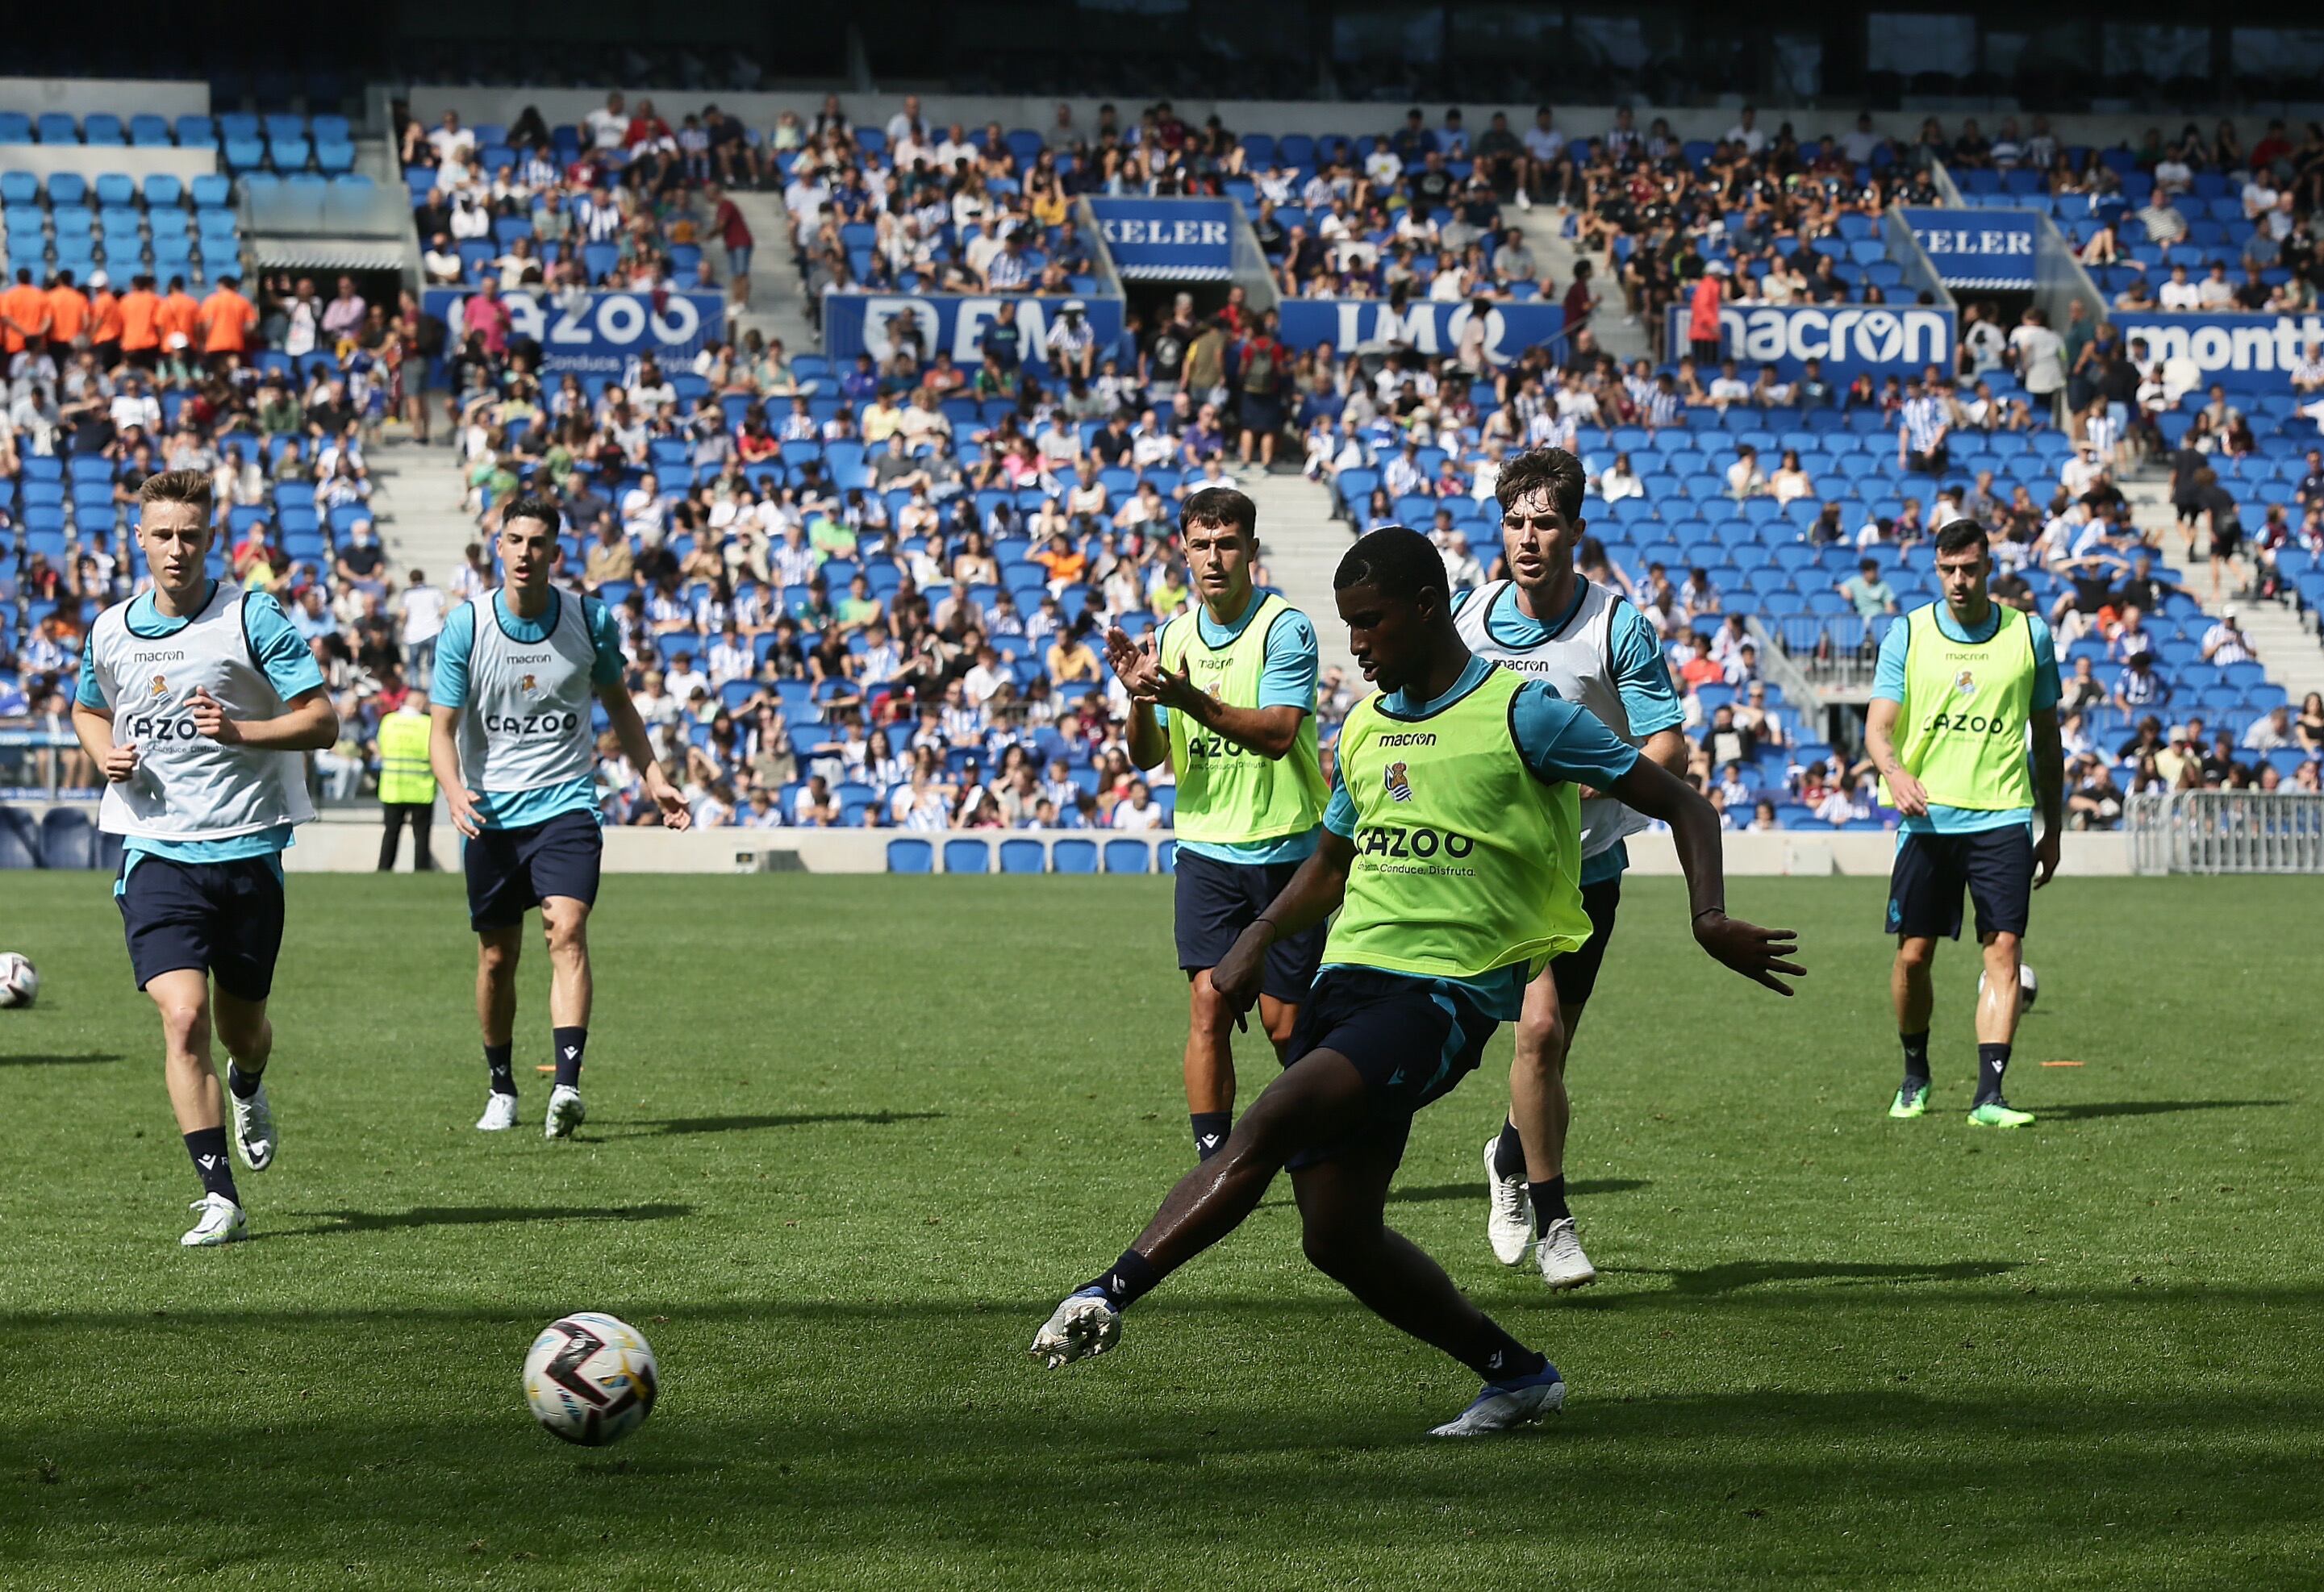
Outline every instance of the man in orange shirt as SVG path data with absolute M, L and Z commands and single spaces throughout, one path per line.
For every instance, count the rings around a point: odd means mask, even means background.
M 172 352 L 192 346 L 199 312 L 199 305 L 186 290 L 183 277 L 172 276 L 168 291 L 161 300 L 159 315 L 161 343 L 164 350 Z
M 133 278 L 132 290 L 119 299 L 122 354 L 130 363 L 149 371 L 157 364 L 162 333 L 162 299 L 153 291 L 153 277 L 139 273 Z
M 48 294 L 51 320 L 50 337 L 60 350 L 72 348 L 87 329 L 91 317 L 89 300 L 76 285 L 73 271 L 61 269 Z
M 255 329 L 259 318 L 254 305 L 238 292 L 238 280 L 231 275 L 219 278 L 215 290 L 199 306 L 198 320 L 203 331 L 202 350 L 213 365 L 230 368 L 246 349 L 250 334 Z
M 49 334 L 50 310 L 47 292 L 34 283 L 31 268 L 18 268 L 15 284 L 0 294 L 0 338 L 5 338 L 5 352 L 12 356 L 32 346 L 36 351 L 44 346 Z
M 93 272 L 88 280 L 90 318 L 88 336 L 99 359 L 100 367 L 109 371 L 120 363 L 123 353 L 124 320 L 119 299 L 112 292 L 107 273 L 101 270 Z

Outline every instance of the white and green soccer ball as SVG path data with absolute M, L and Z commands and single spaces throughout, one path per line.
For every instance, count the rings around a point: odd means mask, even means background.
M 523 1380 L 528 1404 L 541 1426 L 566 1441 L 584 1446 L 604 1446 L 620 1440 L 639 1427 L 651 1412 L 659 1390 L 655 1356 L 641 1335 L 618 1318 L 601 1312 L 576 1312 L 552 1322 L 537 1336 L 524 1361 Z
M 0 952 L 0 1008 L 24 1008 L 33 1004 L 40 986 L 40 975 L 29 958 L 17 952 Z
M 2038 994 L 2038 979 L 2034 970 L 2028 965 L 2021 963 L 2019 971 L 2019 1011 L 2021 1015 L 2034 1008 Z M 1979 998 L 1983 997 L 1987 984 L 1987 976 L 1980 971 L 1978 987 Z

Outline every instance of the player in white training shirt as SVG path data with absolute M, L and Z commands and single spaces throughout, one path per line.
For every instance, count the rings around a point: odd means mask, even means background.
M 1623 597 L 1581 576 L 1572 566 L 1587 474 L 1573 454 L 1554 447 L 1529 451 L 1504 465 L 1497 483 L 1505 553 L 1512 577 L 1467 594 L 1455 612 L 1455 624 L 1471 651 L 1550 683 L 1559 696 L 1590 711 L 1651 760 L 1683 778 L 1687 749 L 1681 729 L 1682 712 L 1653 628 Z M 1483 1153 L 1493 1201 L 1488 1236 L 1503 1264 L 1518 1264 L 1530 1247 L 1547 1284 L 1559 1290 L 1587 1285 L 1596 1275 L 1581 1246 L 1565 1192 L 1563 1154 L 1571 1115 L 1563 1070 L 1568 1049 L 1614 929 L 1627 855 L 1623 838 L 1644 828 L 1648 821 L 1612 797 L 1583 792 L 1580 885 L 1593 933 L 1580 948 L 1555 958 L 1529 986 L 1517 1035 L 1509 1117 Z
M 683 831 L 691 821 L 685 800 L 659 766 L 626 686 L 617 623 L 604 603 L 553 586 L 561 511 L 551 499 L 521 496 L 505 506 L 496 544 L 505 584 L 455 609 L 438 638 L 431 700 L 430 761 L 462 843 L 472 926 L 479 937 L 477 1005 L 491 1091 L 478 1129 L 499 1132 L 515 1125 L 518 1105 L 512 1066 L 517 971 L 525 914 L 538 906 L 552 968 L 550 1003 L 555 1076 L 544 1128 L 549 1138 L 569 1136 L 586 1117 L 578 1087 L 594 994 L 586 925 L 596 896 L 602 855 L 593 708 L 602 704 L 625 757 L 638 768 L 668 827 Z
M 154 581 L 150 591 L 98 616 L 85 648 L 72 720 L 83 747 L 106 776 L 98 824 L 124 840 L 122 869 L 114 886 L 137 986 L 150 996 L 163 1019 L 165 1075 L 173 1111 L 205 1192 L 182 1245 L 208 1247 L 249 1235 L 228 1155 L 224 1105 L 232 1101 L 235 1147 L 254 1173 L 272 1164 L 279 1140 L 263 1081 L 274 1039 L 266 1009 L 284 923 L 281 851 L 292 843 L 292 826 L 314 818 L 300 752 L 333 746 L 338 728 L 319 669 L 274 598 L 208 575 L 206 566 L 214 537 L 211 479 L 204 471 L 171 471 L 148 476 L 139 488 L 136 540 Z M 227 1088 L 223 1097 L 210 1054 L 213 1032 L 230 1054 Z

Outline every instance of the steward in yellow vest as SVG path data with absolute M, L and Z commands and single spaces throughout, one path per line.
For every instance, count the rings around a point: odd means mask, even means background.
M 1419 532 L 1394 526 L 1360 538 L 1340 565 L 1334 586 L 1355 657 L 1382 693 L 1360 706 L 1343 726 L 1334 787 L 1318 848 L 1212 971 L 1219 999 L 1240 1014 L 1259 998 L 1270 946 L 1340 914 L 1281 1072 L 1247 1112 L 1216 1158 L 1182 1179 L 1130 1249 L 1061 1304 L 1036 1336 L 1031 1352 L 1056 1367 L 1104 1350 L 1119 1339 L 1121 1310 L 1240 1223 L 1280 1170 L 1290 1168 L 1307 1256 L 1387 1320 L 1466 1365 L 1486 1383 L 1473 1404 L 1437 1434 L 1463 1435 L 1513 1428 L 1556 1409 L 1565 1391 L 1557 1369 L 1477 1310 L 1433 1259 L 1384 1226 L 1385 1201 L 1415 1114 L 1473 1070 L 1497 1025 L 1519 1016 L 1527 982 L 1544 960 L 1589 934 L 1576 887 L 1580 852 L 1576 786 L 1585 784 L 1671 824 L 1689 884 L 1696 939 L 1716 960 L 1784 994 L 1779 973 L 1796 973 L 1789 932 L 1763 930 L 1724 916 L 1719 818 L 1705 800 L 1578 706 L 1469 651 L 1453 623 L 1442 556 Z
M 430 713 L 427 692 L 414 687 L 398 709 L 383 716 L 375 734 L 380 761 L 379 793 L 383 811 L 383 829 L 378 867 L 379 871 L 392 871 L 397 861 L 402 829 L 408 823 L 413 830 L 416 870 L 429 871 L 435 869 L 429 838 L 438 788 L 429 766 Z

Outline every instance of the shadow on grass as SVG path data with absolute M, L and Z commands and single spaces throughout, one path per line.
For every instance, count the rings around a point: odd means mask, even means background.
M 2023 1263 L 1968 1261 L 1930 1264 L 1755 1261 L 1738 1261 L 1699 1269 L 1608 1267 L 1609 1273 L 1630 1275 L 1661 1275 L 1670 1277 L 1674 1293 L 1692 1296 L 1722 1295 L 1770 1283 L 1824 1283 L 1839 1284 L 1902 1283 L 1957 1283 L 2003 1275 L 2018 1269 Z
M 2071 1121 L 2141 1117 L 2200 1110 L 2279 1108 L 2293 1103 L 2284 1100 L 2164 1100 L 2101 1103 L 2069 1104 L 2045 1107 L 2036 1109 L 2037 1119 Z
M 628 1207 L 594 1208 L 556 1206 L 536 1207 L 421 1207 L 401 1211 L 342 1210 L 297 1213 L 323 1219 L 328 1224 L 256 1236 L 288 1238 L 453 1226 L 514 1223 L 632 1222 L 676 1219 L 691 1215 L 695 1208 L 687 1204 L 659 1203 Z
M 1388 1203 L 1422 1203 L 1471 1199 L 1483 1201 L 1486 1188 L 1481 1179 L 1469 1182 L 1421 1185 L 1391 1189 L 1387 1197 Z M 1583 1198 L 1628 1192 L 1650 1186 L 1651 1180 L 1614 1178 L 1568 1182 L 1567 1191 L 1570 1197 Z
M 876 1112 L 847 1112 L 734 1115 L 641 1121 L 631 1130 L 603 1135 L 607 1139 L 641 1136 L 660 1136 L 752 1131 L 796 1127 L 835 1124 L 885 1125 L 908 1121 L 941 1119 L 946 1113 L 881 1110 Z
M 109 1063 L 124 1060 L 120 1054 L 110 1053 L 70 1054 L 35 1054 L 16 1055 L 0 1054 L 0 1066 L 49 1066 Z

